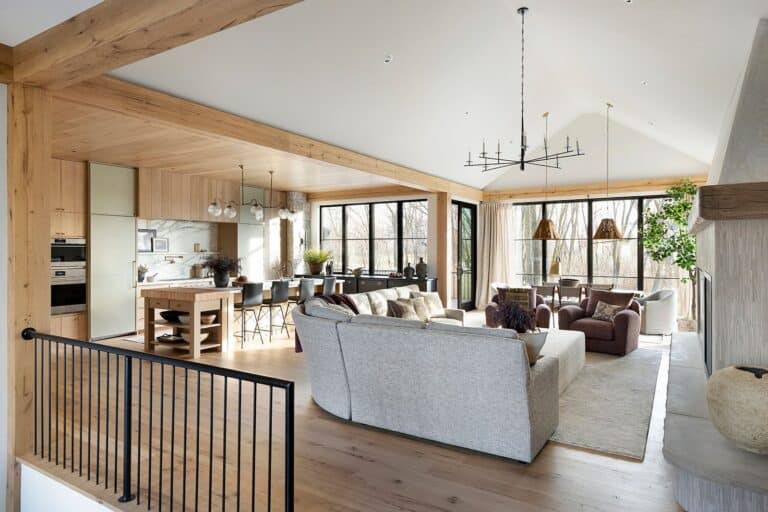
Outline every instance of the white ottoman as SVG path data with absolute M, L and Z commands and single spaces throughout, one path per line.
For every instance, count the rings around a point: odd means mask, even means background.
M 565 330 L 550 329 L 545 343 L 540 353 L 541 355 L 554 357 L 558 359 L 559 380 L 558 385 L 560 395 L 564 391 L 582 369 L 585 362 L 585 337 L 584 332 Z

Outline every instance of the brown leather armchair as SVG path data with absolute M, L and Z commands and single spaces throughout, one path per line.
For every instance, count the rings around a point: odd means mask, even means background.
M 629 296 L 625 298 L 629 303 L 628 307 L 617 314 L 612 322 L 600 320 L 592 317 L 596 305 L 599 300 L 613 304 L 621 303 L 625 295 L 606 291 L 599 293 L 595 289 L 590 296 L 594 304 L 589 304 L 590 298 L 582 300 L 580 306 L 565 306 L 558 311 L 559 328 L 565 330 L 572 330 L 584 332 L 586 339 L 586 350 L 623 356 L 637 349 L 638 345 L 640 329 L 640 304 Z
M 536 294 L 536 308 L 530 312 L 534 316 L 536 327 L 543 328 L 549 328 L 551 320 L 551 308 L 547 305 L 543 296 Z M 500 299 L 498 294 L 493 296 L 491 303 L 487 305 L 485 310 L 486 322 L 487 327 L 495 328 L 500 326 L 496 316 Z

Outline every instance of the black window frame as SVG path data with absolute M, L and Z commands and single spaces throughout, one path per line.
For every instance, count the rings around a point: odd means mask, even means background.
M 593 207 L 595 203 L 611 201 L 636 201 L 638 210 L 637 242 L 637 290 L 644 291 L 645 272 L 644 265 L 645 254 L 643 244 L 643 229 L 646 201 L 652 199 L 663 199 L 669 196 L 665 194 L 657 194 L 653 195 L 627 196 L 540 201 L 514 202 L 515 206 L 534 205 L 541 207 L 542 218 L 547 218 L 547 206 L 557 204 L 587 203 L 587 282 L 592 284 L 595 277 L 594 268 L 594 246 L 595 242 L 593 238 L 595 228 L 593 218 L 594 211 Z M 547 282 L 549 271 L 547 259 L 547 240 L 539 241 L 542 247 L 541 270 L 539 275 L 542 282 Z M 518 240 L 531 241 L 537 240 L 522 238 Z M 619 278 L 624 276 L 612 276 Z M 633 276 L 625 276 L 630 279 Z M 606 243 L 598 241 L 597 243 Z M 522 274 L 526 276 L 530 274 Z
M 375 268 L 376 257 L 375 252 L 375 224 L 374 205 L 392 203 L 397 205 L 397 234 L 396 245 L 397 251 L 396 260 L 399 272 L 404 268 L 403 205 L 407 203 L 424 203 L 427 207 L 427 216 L 429 216 L 428 199 L 404 199 L 402 200 L 387 200 L 323 205 L 319 206 L 319 243 L 322 248 L 323 240 L 323 208 L 341 208 L 342 232 L 341 244 L 342 248 L 341 261 L 341 268 L 333 273 L 338 274 L 343 274 L 348 272 L 347 248 L 347 235 L 346 208 L 350 206 L 368 206 L 369 226 L 368 226 L 369 259 L 367 271 L 369 275 L 389 275 L 390 269 L 380 271 Z M 429 240 L 428 231 L 424 239 Z M 417 238 L 408 237 L 409 240 L 417 240 Z M 390 238 L 384 238 L 381 240 L 390 240 Z M 334 259 L 339 256 L 334 254 Z M 428 255 L 425 254 L 425 262 Z

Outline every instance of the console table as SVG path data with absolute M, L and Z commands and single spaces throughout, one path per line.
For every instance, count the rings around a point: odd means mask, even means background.
M 697 333 L 675 333 L 672 337 L 668 383 L 663 452 L 666 460 L 676 468 L 676 500 L 687 512 L 768 511 L 768 457 L 751 453 L 738 448 L 718 432 L 710 420 L 706 398 L 707 379 L 699 339 Z

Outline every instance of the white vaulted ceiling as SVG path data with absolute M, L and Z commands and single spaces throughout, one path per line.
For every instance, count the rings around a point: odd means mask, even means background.
M 114 71 L 115 76 L 239 115 L 472 186 L 493 189 L 543 185 L 543 175 L 536 167 L 522 175 L 515 169 L 484 174 L 461 166 L 470 147 L 476 154 L 483 139 L 509 141 L 505 149 L 513 156 L 519 139 L 519 18 L 515 9 L 526 3 L 531 10 L 526 22 L 526 117 L 529 143 L 536 152 L 543 130 L 540 114 L 549 110 L 554 145 L 562 144 L 565 132 L 580 139 L 588 155 L 578 162 L 566 162 L 554 179 L 561 184 L 600 181 L 604 172 L 604 127 L 599 118 L 608 99 L 615 105 L 616 143 L 612 158 L 612 180 L 705 173 L 712 160 L 722 122 L 746 62 L 759 18 L 768 16 L 767 0 L 578 0 L 390 0 L 306 0 L 302 3 Z M 395 58 L 386 65 L 386 54 Z

